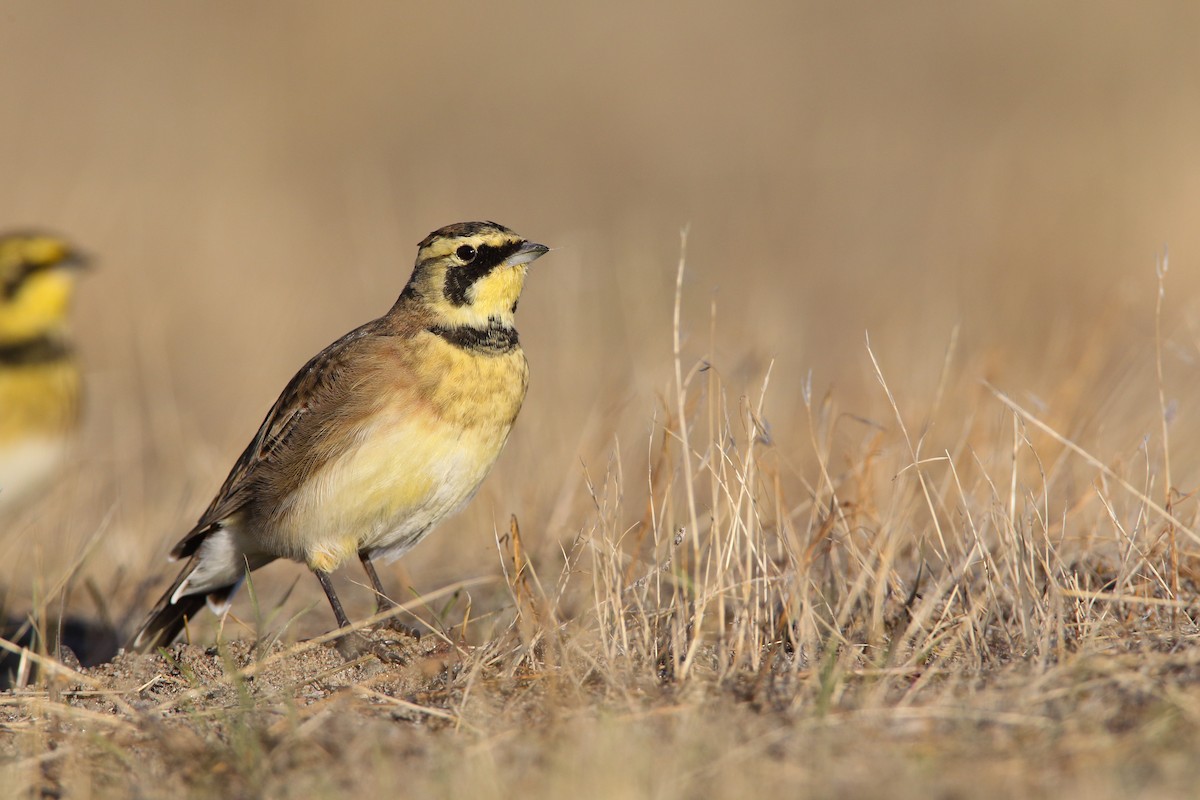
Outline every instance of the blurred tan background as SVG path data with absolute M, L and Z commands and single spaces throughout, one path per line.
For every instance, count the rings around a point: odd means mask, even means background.
M 531 394 L 508 451 L 473 507 L 405 562 L 424 590 L 496 557 L 488 531 L 516 511 L 548 546 L 578 530 L 583 468 L 602 473 L 612 444 L 643 455 L 658 393 L 670 382 L 671 306 L 680 228 L 690 224 L 685 323 L 690 359 L 709 353 L 709 304 L 716 302 L 716 362 L 737 390 L 751 391 L 774 356 L 773 422 L 785 446 L 802 426 L 797 389 L 809 369 L 819 393 L 832 385 L 849 411 L 881 408 L 862 340 L 868 330 L 897 390 L 927 404 L 954 326 L 960 325 L 965 381 L 984 379 L 1044 401 L 1079 344 L 1106 327 L 1133 363 L 1153 358 L 1154 257 L 1169 244 L 1169 374 L 1180 376 L 1194 361 L 1200 205 L 1200 5 L 1070 3 L 611 3 L 590 7 L 545 3 L 73 2 L 6 0 L 0 5 L 0 226 L 44 225 L 67 234 L 99 259 L 82 288 L 76 321 L 89 381 L 88 434 L 72 488 L 3 547 L 9 561 L 0 584 L 51 583 L 99 527 L 106 530 L 96 568 L 143 576 L 189 527 L 291 373 L 321 346 L 388 307 L 407 279 L 418 239 L 449 221 L 491 218 L 558 249 L 533 271 L 519 320 L 533 369 Z

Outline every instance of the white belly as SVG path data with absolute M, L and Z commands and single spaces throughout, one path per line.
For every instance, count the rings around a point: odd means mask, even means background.
M 493 464 L 508 435 L 508 428 L 485 434 L 475 429 L 447 434 L 445 426 L 422 416 L 361 432 L 361 446 L 323 466 L 313 478 L 290 496 L 270 521 L 270 537 L 284 551 L 318 569 L 329 570 L 363 550 L 386 559 L 398 557 L 417 543 L 438 521 L 462 507 L 471 498 Z
M 7 445 L 0 454 L 0 509 L 13 508 L 21 498 L 30 494 L 40 486 L 49 481 L 65 459 L 68 441 L 64 438 L 31 438 Z

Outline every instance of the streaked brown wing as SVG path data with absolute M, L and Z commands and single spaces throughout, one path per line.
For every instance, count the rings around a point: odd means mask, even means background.
M 255 493 L 256 483 L 263 473 L 269 472 L 276 475 L 284 471 L 279 462 L 286 457 L 288 446 L 302 427 L 308 427 L 306 438 L 323 433 L 323 426 L 311 427 L 302 424 L 311 412 L 340 408 L 353 388 L 349 381 L 338 380 L 349 364 L 357 359 L 365 341 L 381 333 L 379 320 L 375 320 L 352 331 L 331 344 L 307 362 L 292 378 L 266 416 L 254 438 L 241 454 L 219 491 L 194 528 L 176 545 L 171 554 L 175 558 L 187 557 L 196 551 L 203 539 L 223 521 L 246 506 Z

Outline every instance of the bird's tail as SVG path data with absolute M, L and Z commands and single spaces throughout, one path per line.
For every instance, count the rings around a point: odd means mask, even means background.
M 240 580 L 226 586 L 195 594 L 187 594 L 179 597 L 175 596 L 180 587 L 191 575 L 197 564 L 197 558 L 193 557 L 187 563 L 171 586 L 167 589 L 126 647 L 127 651 L 139 653 L 151 652 L 157 647 L 169 645 L 192 619 L 207 605 L 215 609 L 227 608 L 231 597 L 240 585 Z

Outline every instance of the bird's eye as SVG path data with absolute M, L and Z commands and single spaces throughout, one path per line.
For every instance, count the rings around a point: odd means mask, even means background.
M 462 245 L 455 251 L 458 258 L 465 263 L 469 263 L 476 257 L 477 253 L 476 248 L 470 245 Z

